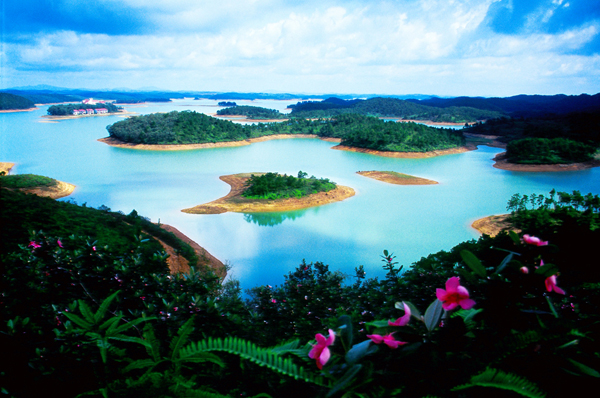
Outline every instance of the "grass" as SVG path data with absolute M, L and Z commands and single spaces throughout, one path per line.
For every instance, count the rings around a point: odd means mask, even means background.
M 2 187 L 19 189 L 22 188 L 47 187 L 57 186 L 57 181 L 53 179 L 48 177 L 31 174 L 18 174 L 16 175 L 8 175 L 0 176 L 0 184 Z

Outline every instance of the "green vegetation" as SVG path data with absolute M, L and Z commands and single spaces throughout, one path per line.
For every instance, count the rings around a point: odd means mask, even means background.
M 326 192 L 336 188 L 336 184 L 328 179 L 324 178 L 318 179 L 313 176 L 307 179 L 307 173 L 299 171 L 297 177 L 272 173 L 267 173 L 260 175 L 252 175 L 248 180 L 246 184 L 247 188 L 243 192 L 242 196 L 252 199 L 273 199 L 288 198 L 292 197 L 299 198 L 320 192 Z
M 323 101 L 316 102 L 312 101 L 300 102 L 295 105 L 289 106 L 292 108 L 291 117 L 315 118 L 319 117 L 323 118 L 348 113 L 382 117 L 395 117 L 410 120 L 428 120 L 438 122 L 448 122 L 457 123 L 474 122 L 478 120 L 501 117 L 504 113 L 493 110 L 478 109 L 470 107 L 457 107 L 439 108 L 393 98 L 385 98 L 378 97 L 365 100 L 355 100 L 345 101 L 338 98 L 329 98 Z
M 276 110 L 261 107 L 249 106 L 234 106 L 218 110 L 217 113 L 219 115 L 240 115 L 245 116 L 251 119 L 282 119 L 286 116 Z
M 460 131 L 430 127 L 413 123 L 384 122 L 378 118 L 354 114 L 342 114 L 326 120 L 321 119 L 312 121 L 300 118 L 295 118 L 279 123 L 261 123 L 249 125 L 242 125 L 190 111 L 174 112 L 137 116 L 116 123 L 107 127 L 110 136 L 125 142 L 148 144 L 187 144 L 238 141 L 246 139 L 277 134 L 313 134 L 323 137 L 341 138 L 344 145 L 389 151 L 424 151 L 444 149 L 461 146 L 465 142 Z
M 0 337 L 3 349 L 0 383 L 4 395 L 18 397 L 41 396 L 52 390 L 67 398 L 83 394 L 99 397 L 230 397 L 241 396 L 358 397 L 379 398 L 396 396 L 465 398 L 482 396 L 558 398 L 589 395 L 600 379 L 600 285 L 593 242 L 600 240 L 600 200 L 599 196 L 550 192 L 550 196 L 515 194 L 508 204 L 514 224 L 539 240 L 503 233 L 494 238 L 484 236 L 422 258 L 405 271 L 385 249 L 381 258 L 386 277 L 367 280 L 363 266 L 357 266 L 354 281 L 321 262 L 303 263 L 287 275 L 282 286 L 258 286 L 248 290 L 248 299 L 243 301 L 238 283 L 223 284 L 209 273 L 192 272 L 177 276 L 168 276 L 163 255 L 144 248 L 153 241 L 133 240 L 116 230 L 98 238 L 98 243 L 69 231 L 81 224 L 73 205 L 6 191 L 2 191 L 2 225 L 18 231 L 23 221 L 32 222 L 47 211 L 48 232 L 32 233 L 7 245 L 4 241 L 12 232 L 1 230 L 0 260 L 3 282 L 0 286 L 3 320 L 0 324 Z M 86 218 L 107 211 L 82 208 Z M 454 294 L 452 280 L 464 288 Z M 92 219 L 99 228 L 106 220 Z M 136 223 L 132 214 L 127 223 Z
M 34 108 L 36 103 L 24 97 L 18 95 L 2 92 L 0 92 L 0 110 L 14 110 Z
M 506 149 L 506 158 L 510 163 L 531 164 L 559 164 L 590 161 L 597 150 L 597 146 L 583 143 L 563 138 L 555 138 L 551 139 L 545 138 L 526 138 L 509 142 Z
M 219 107 L 220 106 L 233 107 L 237 106 L 237 103 L 232 101 L 220 101 L 222 102 L 218 102 Z
M 79 104 L 69 104 L 53 105 L 49 107 L 47 111 L 48 115 L 59 116 L 72 115 L 73 111 L 77 109 L 99 109 L 104 108 L 108 110 L 108 113 L 113 113 L 120 112 L 123 108 L 118 107 L 111 103 L 107 103 L 89 104 L 77 103 Z
M 19 189 L 22 188 L 45 187 L 51 187 L 57 185 L 57 181 L 54 179 L 48 177 L 31 174 L 18 174 L 14 175 L 0 175 L 0 187 Z

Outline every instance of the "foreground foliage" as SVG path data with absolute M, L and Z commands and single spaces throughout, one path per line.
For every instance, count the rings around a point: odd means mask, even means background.
M 302 262 L 279 286 L 260 286 L 250 289 L 245 303 L 235 282 L 223 285 L 216 277 L 193 270 L 188 275 L 167 275 L 163 253 L 145 254 L 141 240 L 119 254 L 85 238 L 33 233 L 21 246 L 1 253 L 3 265 L 1 339 L 6 350 L 0 378 L 3 393 L 18 397 L 40 395 L 53 389 L 68 397 L 87 392 L 94 396 L 201 396 L 205 397 L 242 396 L 354 397 L 427 396 L 461 397 L 498 396 L 553 397 L 584 396 L 598 383 L 600 364 L 600 289 L 592 242 L 598 241 L 600 200 L 599 196 L 550 192 L 550 196 L 514 196 L 509 203 L 514 222 L 529 233 L 522 236 L 503 234 L 462 243 L 451 250 L 428 255 L 405 271 L 386 250 L 381 259 L 387 276 L 381 279 L 366 279 L 362 267 L 357 267 L 355 281 L 321 263 Z

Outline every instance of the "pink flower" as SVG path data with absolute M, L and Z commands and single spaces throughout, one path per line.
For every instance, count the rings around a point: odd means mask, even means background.
M 557 275 L 553 275 L 545 279 L 545 285 L 548 292 L 552 292 L 553 291 L 557 293 L 565 295 L 565 291 L 559 287 L 558 287 L 556 283 Z
M 548 241 L 542 241 L 540 238 L 526 234 L 522 237 L 525 243 L 537 246 L 544 246 L 548 245 Z
M 406 342 L 399 341 L 394 339 L 392 335 L 393 333 L 384 336 L 373 334 L 375 335 L 367 335 L 367 337 L 371 339 L 375 344 L 379 344 L 383 342 L 385 344 L 392 349 L 396 349 L 398 346 L 403 345 L 408 343 Z
M 524 266 L 520 268 L 520 270 L 523 274 L 527 274 L 529 273 L 529 269 L 526 267 Z
M 34 248 L 34 249 L 42 247 L 41 246 L 41 245 L 34 241 L 30 241 L 30 244 L 27 246 L 30 247 Z
M 333 330 L 329 329 L 329 337 L 326 339 L 321 333 L 314 335 L 317 342 L 313 347 L 309 354 L 309 357 L 316 360 L 317 367 L 320 369 L 327 363 L 331 355 L 330 351 L 328 347 L 334 343 L 335 338 L 335 334 Z
M 410 320 L 411 314 L 410 308 L 403 302 L 404 309 L 405 313 L 402 317 L 399 318 L 395 321 L 388 321 L 388 325 L 391 326 L 404 326 L 408 324 Z
M 475 305 L 475 301 L 469 298 L 469 294 L 466 288 L 460 286 L 459 277 L 450 277 L 445 284 L 446 290 L 438 288 L 436 290 L 436 296 L 442 303 L 443 309 L 448 311 L 454 309 L 459 305 L 464 309 L 470 309 Z
M 60 248 L 63 248 L 63 245 L 60 239 L 57 239 L 57 243 Z
M 277 303 L 276 299 L 271 299 L 272 304 L 273 303 Z

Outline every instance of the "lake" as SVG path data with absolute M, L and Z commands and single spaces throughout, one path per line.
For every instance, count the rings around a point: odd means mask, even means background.
M 134 208 L 141 215 L 176 227 L 222 261 L 232 265 L 230 276 L 240 280 L 243 288 L 267 284 L 276 285 L 304 259 L 308 262 L 320 261 L 353 277 L 356 266 L 363 265 L 369 278 L 385 275 L 380 257 L 384 248 L 394 253 L 398 262 L 407 266 L 431 253 L 452 248 L 456 244 L 480 236 L 470 225 L 474 220 L 488 215 L 505 213 L 507 202 L 513 194 L 547 194 L 551 190 L 600 194 L 600 168 L 572 172 L 530 173 L 504 171 L 492 167 L 492 158 L 502 150 L 481 146 L 477 151 L 424 159 L 398 159 L 330 149 L 335 144 L 317 139 L 291 139 L 273 140 L 241 147 L 175 151 L 144 151 L 111 147 L 96 140 L 108 136 L 106 126 L 123 119 L 119 116 L 89 117 L 52 123 L 42 122 L 48 106 L 42 106 L 37 111 L 0 114 L 0 161 L 17 163 L 12 174 L 35 173 L 77 185 L 75 192 L 65 199 L 92 207 L 107 206 L 114 211 L 131 212 Z M 197 215 L 184 214 L 180 210 L 220 198 L 229 192 L 229 186 L 218 178 L 222 175 L 246 172 L 276 172 L 297 175 L 299 170 L 354 188 L 357 195 L 344 201 L 319 207 L 281 213 Z M 187 109 L 209 114 L 218 111 L 217 101 L 188 99 L 144 106 L 124 106 L 127 110 L 143 114 Z M 355 174 L 367 170 L 395 171 L 438 181 L 439 185 L 419 186 L 400 186 L 383 183 Z M 240 105 L 251 105 L 283 110 L 295 101 L 266 101 L 235 101 Z

